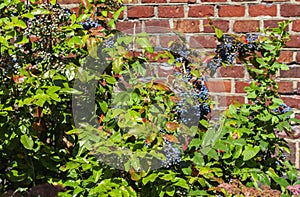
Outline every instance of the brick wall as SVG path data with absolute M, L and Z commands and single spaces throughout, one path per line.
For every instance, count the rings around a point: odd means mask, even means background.
M 183 34 L 193 47 L 197 47 L 197 43 L 207 53 L 213 52 L 216 45 L 216 41 L 213 31 L 208 25 L 207 17 L 211 18 L 216 26 L 226 33 L 232 33 L 255 32 L 258 28 L 275 27 L 278 21 L 289 20 L 293 20 L 287 29 L 291 35 L 291 41 L 287 42 L 287 47 L 283 50 L 280 59 L 281 62 L 289 63 L 290 71 L 281 71 L 277 76 L 280 92 L 284 101 L 294 109 L 296 118 L 300 118 L 300 63 L 300 22 L 300 0 L 130 0 L 125 0 L 126 8 L 117 26 L 119 30 L 124 30 L 131 29 L 135 26 L 136 31 L 145 31 L 151 33 L 152 36 L 151 41 L 156 44 L 162 46 L 166 45 L 167 41 L 172 39 L 171 30 L 183 33 Z M 232 67 L 220 68 L 216 75 L 207 82 L 212 98 L 220 103 L 217 107 L 219 109 L 224 109 L 227 105 L 236 101 L 243 102 L 247 102 L 243 89 L 249 82 L 249 77 L 244 67 L 237 64 Z M 288 141 L 290 145 L 292 153 L 289 157 L 295 164 L 298 169 L 300 168 L 300 160 L 299 156 L 300 146 L 300 127 L 294 125 L 293 130 L 294 136 L 288 136 L 283 133 L 279 136 L 285 137 Z M 67 4 L 68 8 L 73 8 L 77 6 L 78 1 L 60 0 L 57 2 Z M 165 29 L 170 28 L 170 31 Z

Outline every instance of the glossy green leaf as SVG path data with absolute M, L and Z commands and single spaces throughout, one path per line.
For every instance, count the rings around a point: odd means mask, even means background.
M 39 15 L 50 14 L 50 11 L 46 9 L 42 8 L 36 8 L 30 12 L 32 15 Z
M 22 135 L 20 139 L 20 141 L 26 149 L 31 150 L 33 149 L 34 142 L 31 136 L 26 135 Z
M 243 160 L 246 161 L 251 159 L 256 156 L 259 151 L 260 151 L 260 147 L 259 146 L 255 146 L 253 147 L 252 145 L 249 145 L 245 146 L 245 148 L 242 154 L 243 156 Z

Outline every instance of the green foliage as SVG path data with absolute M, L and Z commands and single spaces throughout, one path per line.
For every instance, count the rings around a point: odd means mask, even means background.
M 28 6 L 18 0 L 6 0 L 0 4 L 0 52 L 1 56 L 0 121 L 0 193 L 10 190 L 24 192 L 33 186 L 44 183 L 60 184 L 67 189 L 58 196 L 200 196 L 235 195 L 221 188 L 222 184 L 233 184 L 236 179 L 241 185 L 258 189 L 261 184 L 281 192 L 283 196 L 291 195 L 288 186 L 297 185 L 297 172 L 291 164 L 284 160 L 284 153 L 289 151 L 286 141 L 277 137 L 276 131 L 290 131 L 290 121 L 298 121 L 290 118 L 292 112 L 283 112 L 278 109 L 284 104 L 280 98 L 274 76 L 280 70 L 288 69 L 286 65 L 277 62 L 280 51 L 289 37 L 284 30 L 289 23 L 279 23 L 279 27 L 265 30 L 256 41 L 259 48 L 259 55 L 256 50 L 237 54 L 246 67 L 252 79 L 251 85 L 245 89 L 250 104 L 235 104 L 230 106 L 221 117 L 216 128 L 204 115 L 195 125 L 189 126 L 183 124 L 175 110 L 182 98 L 174 87 L 179 87 L 187 92 L 191 92 L 195 84 L 182 82 L 182 75 L 169 77 L 165 84 L 151 79 L 143 83 L 139 79 L 147 77 L 152 70 L 149 54 L 153 55 L 154 50 L 147 34 L 127 35 L 113 37 L 113 44 L 107 44 L 115 32 L 115 24 L 122 9 L 119 1 L 82 1 L 79 16 L 63 9 L 53 1 L 49 4 L 32 4 Z M 187 64 L 193 78 L 200 78 L 205 71 L 201 62 L 179 61 L 180 55 L 169 50 L 159 54 L 157 58 L 165 58 L 168 63 L 174 65 L 174 70 L 186 75 Z M 93 19 L 100 26 L 88 28 L 84 27 L 88 19 Z M 222 31 L 213 26 L 219 41 L 226 38 Z M 171 162 L 166 166 L 161 162 L 172 156 L 177 162 Z M 196 103 L 187 93 L 186 104 L 192 106 Z M 197 99 L 197 105 L 212 104 L 209 100 Z M 137 55 L 127 50 L 128 45 L 141 52 Z M 174 152 L 165 154 L 167 148 Z
M 66 132 L 74 128 L 72 117 L 71 104 L 74 78 L 78 68 L 81 64 L 82 58 L 88 54 L 88 50 L 91 40 L 100 39 L 114 30 L 110 28 L 105 29 L 97 34 L 93 31 L 84 30 L 78 22 L 89 16 L 89 12 L 87 8 L 84 14 L 77 17 L 75 13 L 71 13 L 66 9 L 61 8 L 54 0 L 49 4 L 39 4 L 32 1 L 30 5 L 26 5 L 18 0 L 6 0 L 0 3 L 0 50 L 1 68 L 0 75 L 1 81 L 0 116 L 0 158 L 1 162 L 0 173 L 0 193 L 10 190 L 25 191 L 32 186 L 51 181 L 55 182 L 65 178 L 68 174 L 58 169 L 77 154 L 79 145 L 76 136 L 67 135 Z M 107 7 L 102 11 L 117 12 L 117 7 Z M 108 18 L 100 18 L 102 24 L 109 23 Z
M 238 58 L 244 63 L 252 80 L 250 86 L 244 88 L 247 93 L 249 104 L 235 104 L 230 106 L 224 113 L 225 119 L 223 130 L 226 130 L 226 138 L 221 140 L 227 148 L 222 150 L 222 154 L 220 158 L 224 174 L 223 175 L 224 180 L 237 179 L 242 183 L 249 187 L 258 187 L 259 183 L 269 186 L 274 189 L 280 190 L 283 195 L 288 195 L 287 186 L 294 184 L 295 178 L 289 179 L 293 176 L 286 178 L 281 177 L 291 173 L 296 177 L 296 171 L 285 160 L 285 154 L 290 152 L 285 140 L 276 136 L 277 132 L 283 131 L 287 132 L 291 131 L 290 122 L 298 120 L 289 118 L 292 112 L 278 112 L 278 109 L 283 103 L 278 92 L 278 85 L 275 80 L 275 74 L 280 70 L 285 70 L 289 68 L 285 65 L 277 62 L 282 48 L 289 39 L 289 35 L 284 30 L 288 24 L 287 22 L 281 22 L 278 28 L 267 29 L 258 37 L 257 42 L 261 47 L 260 53 L 252 52 L 238 55 Z

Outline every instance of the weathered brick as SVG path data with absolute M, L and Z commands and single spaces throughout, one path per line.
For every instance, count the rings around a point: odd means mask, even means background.
M 191 33 L 196 33 L 200 32 L 199 27 L 199 20 L 174 20 L 174 29 L 180 31 L 178 32 Z
M 282 22 L 286 20 L 264 20 L 264 28 L 277 28 L 278 26 L 278 22 Z M 288 31 L 288 27 L 287 26 L 285 30 Z
M 184 17 L 184 7 L 182 6 L 159 6 L 158 9 L 158 17 L 169 18 L 180 18 Z
M 234 32 L 241 33 L 252 32 L 256 32 L 259 26 L 259 21 L 247 20 L 237 20 L 239 21 L 235 21 L 233 27 Z
M 161 66 L 157 66 L 158 73 L 158 77 L 167 77 L 174 74 L 174 70 L 173 67 L 169 66 L 171 67 Z
M 167 20 L 153 20 L 149 21 L 145 21 L 145 31 L 148 33 L 169 33 L 171 31 L 169 21 Z
M 244 66 L 230 66 L 226 67 L 220 67 L 218 70 L 218 77 L 223 77 L 240 78 L 244 78 L 245 73 L 245 69 Z
M 203 2 L 226 2 L 228 0 L 200 0 Z
M 216 46 L 216 38 L 213 36 L 192 36 L 190 39 L 190 44 L 192 48 L 215 48 Z
M 300 32 L 300 20 L 296 20 L 292 22 L 292 30 L 296 32 Z
M 291 0 L 263 0 L 263 2 L 286 2 Z
M 290 67 L 289 70 L 281 70 L 280 73 L 280 77 L 283 78 L 300 78 L 300 67 L 296 66 L 298 67 Z
M 296 57 L 296 62 L 299 63 L 300 61 L 300 52 L 297 52 Z
M 281 16 L 288 17 L 295 17 L 300 16 L 300 5 L 294 4 L 282 4 L 280 8 L 281 14 Z
M 250 85 L 250 82 L 240 81 L 236 81 L 235 84 L 235 92 L 238 93 L 245 93 L 244 89 L 245 87 Z
M 172 3 L 196 3 L 196 0 L 169 0 L 171 4 Z
M 287 44 L 287 47 L 294 48 L 299 48 L 300 46 L 300 36 L 296 35 L 292 35 L 290 36 L 291 40 L 285 44 Z
M 134 25 L 135 27 L 135 33 L 140 33 L 142 29 L 141 28 L 141 24 L 140 22 L 124 21 L 118 21 L 116 25 L 118 30 L 122 32 L 130 33 L 134 33 Z
M 297 82 L 297 94 L 300 94 L 300 82 Z
M 259 5 L 250 5 L 249 8 L 249 14 L 251 17 L 262 16 L 276 16 L 277 8 L 276 10 L 276 5 L 261 4 Z
M 219 7 L 219 16 L 222 17 L 241 17 L 245 15 L 245 8 L 246 7 L 237 5 L 235 6 L 229 5 L 223 6 L 223 5 Z
M 285 96 L 285 95 L 283 96 L 282 94 L 281 98 L 285 103 L 286 104 L 291 107 L 294 108 L 300 109 L 300 96 L 296 95 L 292 96 Z
M 285 63 L 289 63 L 293 61 L 293 52 L 291 51 L 281 51 L 278 61 L 278 62 Z
M 245 97 L 243 96 L 218 96 L 218 105 L 221 107 L 225 107 L 231 105 L 229 104 L 240 103 L 242 104 L 245 103 Z
M 180 38 L 177 36 L 165 36 L 161 35 L 160 38 L 160 46 L 165 48 L 168 47 L 169 43 L 178 39 Z
M 206 82 L 205 83 L 206 87 L 208 88 L 209 92 L 231 92 L 231 81 L 229 80 L 210 80 Z
M 153 17 L 154 15 L 154 7 L 152 6 L 132 6 L 128 7 L 128 12 L 127 14 L 128 18 L 146 18 Z
M 165 3 L 168 1 L 164 0 L 142 0 L 142 3 L 156 3 L 154 4 L 159 3 Z
M 191 17 L 203 17 L 214 16 L 214 6 L 204 6 L 194 5 L 196 6 L 191 6 L 189 7 L 188 16 Z
M 282 94 L 292 94 L 294 92 L 293 89 L 293 82 L 289 81 L 281 81 L 277 82 L 279 86 L 278 92 Z
M 214 25 L 218 28 L 222 30 L 223 32 L 227 32 L 229 28 L 229 21 L 227 20 L 213 20 L 213 25 Z M 209 21 L 208 20 L 204 20 L 203 23 L 204 32 L 208 33 L 212 33 L 214 32 L 213 28 L 209 25 Z

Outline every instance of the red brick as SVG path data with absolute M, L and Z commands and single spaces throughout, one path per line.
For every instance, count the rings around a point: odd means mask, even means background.
M 277 28 L 278 26 L 278 22 L 282 22 L 285 20 L 265 20 L 264 23 L 264 28 Z M 288 27 L 287 26 L 285 30 L 288 31 Z
M 164 0 L 142 0 L 142 3 L 165 3 L 168 1 Z
M 174 20 L 174 29 L 180 32 L 189 33 L 198 33 L 200 32 L 199 27 L 199 20 Z
M 296 20 L 292 22 L 292 30 L 296 32 L 300 32 L 300 20 Z
M 300 5 L 294 4 L 282 4 L 280 8 L 281 14 L 281 16 L 288 17 L 293 17 L 300 16 Z
M 235 84 L 235 92 L 238 93 L 245 93 L 244 89 L 245 87 L 250 85 L 250 82 L 238 81 L 236 81 Z
M 277 8 L 276 10 L 276 5 L 271 5 L 261 4 L 259 5 L 253 5 L 249 6 L 249 14 L 251 17 L 262 16 L 276 16 Z
M 135 31 L 136 33 L 140 33 L 142 29 L 141 28 L 141 24 L 140 22 L 124 21 L 119 21 L 118 23 L 117 21 L 116 27 L 117 25 L 117 30 L 121 31 L 122 32 L 131 33 L 135 33 L 133 32 L 134 30 L 134 25 L 135 27 Z
M 300 67 L 298 66 L 296 67 L 290 67 L 289 70 L 280 70 L 280 77 L 283 78 L 300 78 Z
M 282 94 L 281 98 L 284 102 L 284 103 L 293 108 L 300 109 L 300 96 L 296 95 L 292 96 L 283 96 Z
M 208 88 L 209 92 L 231 92 L 231 81 L 227 80 L 212 80 L 205 82 L 206 87 Z
M 170 3 L 196 3 L 196 0 L 170 0 Z
M 290 36 L 291 40 L 285 44 L 287 44 L 287 47 L 294 48 L 299 48 L 300 46 L 300 36 L 292 35 Z
M 245 20 L 241 21 L 235 21 L 233 27 L 234 32 L 238 33 L 255 32 L 258 30 L 259 26 L 259 21 Z
M 188 16 L 191 17 L 201 17 L 214 16 L 214 7 L 212 6 L 201 6 L 198 5 L 194 6 L 190 6 L 189 9 Z
M 128 18 L 146 18 L 153 17 L 154 15 L 154 7 L 152 6 L 132 6 L 128 7 L 128 12 L 127 14 Z
M 202 2 L 226 2 L 228 0 L 202 0 Z
M 219 11 L 219 16 L 222 17 L 240 17 L 245 15 L 245 7 L 243 6 L 235 6 L 227 5 L 229 6 L 225 5 L 227 6 L 220 6 Z
M 160 36 L 160 46 L 165 48 L 168 47 L 169 43 L 178 39 L 180 38 L 177 36 Z
M 245 97 L 243 96 L 218 96 L 218 104 L 221 108 L 221 106 L 225 107 L 231 105 L 229 104 L 239 103 L 244 104 L 245 102 Z
M 171 67 L 165 66 L 157 66 L 157 72 L 158 70 L 157 74 L 158 72 L 158 77 L 170 77 L 168 76 L 173 75 L 174 72 L 173 67 L 169 66 Z
M 192 36 L 190 39 L 190 44 L 192 48 L 215 48 L 216 46 L 216 38 L 213 36 Z
M 170 18 L 180 18 L 184 17 L 184 7 L 182 6 L 159 6 L 158 9 L 158 15 L 159 17 Z
M 218 70 L 218 77 L 223 77 L 240 78 L 244 78 L 245 72 L 245 70 L 244 66 L 229 66 L 225 67 L 220 67 Z
M 213 20 L 213 25 L 214 25 L 218 28 L 222 30 L 223 32 L 227 32 L 229 28 L 229 21 L 227 20 Z M 209 21 L 208 20 L 204 20 L 203 24 L 204 28 L 204 32 L 209 33 L 213 33 L 214 31 L 209 24 Z
M 156 51 L 152 53 L 147 52 L 145 53 L 145 57 L 151 62 L 159 63 L 163 63 L 164 62 L 165 64 L 168 60 L 168 58 L 163 58 L 161 55 L 165 52 L 156 52 Z M 149 70 L 152 70 L 152 72 L 150 71 L 148 71 L 152 74 L 150 75 L 153 75 L 153 68 Z M 142 55 L 141 53 L 140 55 Z M 149 74 L 148 76 L 150 76 Z
M 167 20 L 152 20 L 150 21 L 145 21 L 145 31 L 148 33 L 168 33 L 172 30 L 170 28 L 169 21 Z
M 289 1 L 291 0 L 263 0 L 263 2 L 284 2 Z
M 300 52 L 297 52 L 296 57 L 296 62 L 299 63 L 300 61 Z
M 278 61 L 278 62 L 285 63 L 289 63 L 293 61 L 293 52 L 291 51 L 281 51 Z
M 279 87 L 278 92 L 282 94 L 292 94 L 294 92 L 293 89 L 293 82 L 289 81 L 282 81 L 278 82 Z
M 297 94 L 300 94 L 300 82 L 297 82 Z

